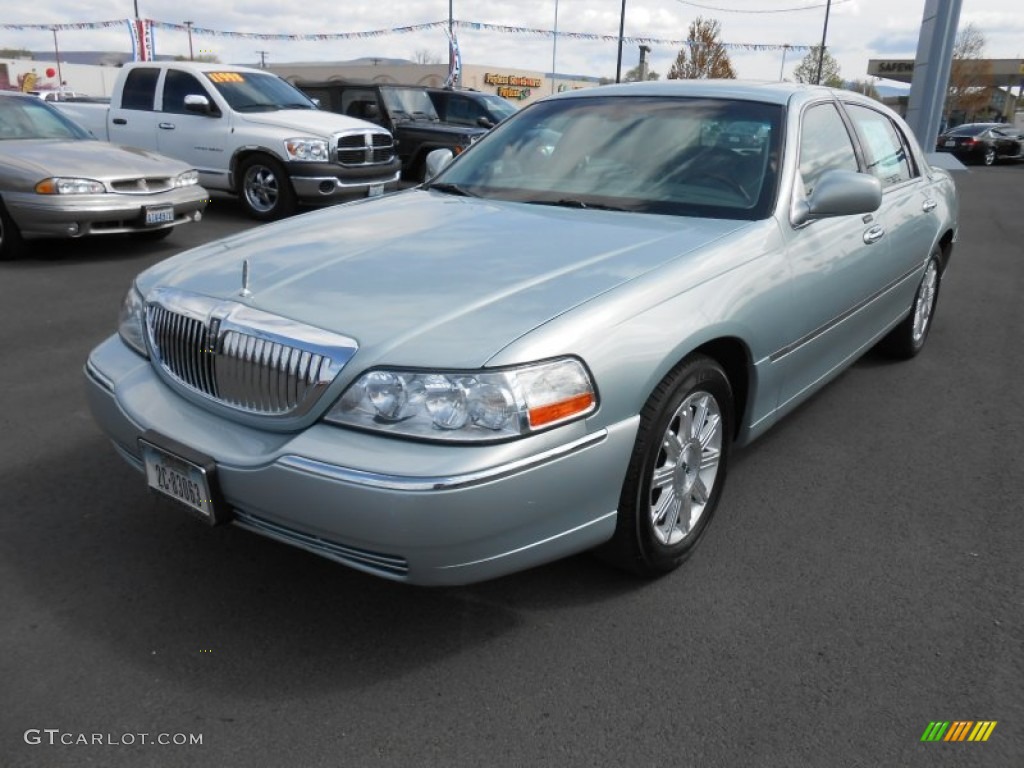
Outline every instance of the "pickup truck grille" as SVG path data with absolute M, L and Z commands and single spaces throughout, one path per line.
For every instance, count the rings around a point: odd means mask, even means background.
M 123 194 L 153 194 L 166 191 L 173 188 L 173 180 L 168 177 L 138 177 L 140 178 L 121 179 L 110 182 L 111 189 L 115 192 Z
M 301 415 L 311 408 L 358 347 L 352 339 L 291 321 L 235 303 L 164 289 L 147 303 L 147 327 L 150 345 L 159 368 L 179 385 L 230 408 L 251 414 L 280 417 Z
M 336 150 L 337 161 L 343 165 L 360 166 L 391 163 L 395 155 L 394 141 L 390 134 L 371 132 L 362 132 L 358 133 L 338 136 Z

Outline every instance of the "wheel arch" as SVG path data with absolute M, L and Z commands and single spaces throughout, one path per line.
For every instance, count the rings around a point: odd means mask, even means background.
M 249 145 L 237 148 L 232 156 L 229 167 L 229 184 L 231 191 L 237 194 L 241 192 L 239 186 L 240 182 L 239 169 L 244 162 L 255 155 L 265 155 L 272 158 L 286 167 L 287 161 L 276 152 L 268 147 L 257 145 Z

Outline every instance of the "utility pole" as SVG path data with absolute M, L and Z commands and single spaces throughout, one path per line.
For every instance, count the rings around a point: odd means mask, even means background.
M 193 50 L 192 27 L 194 22 L 190 20 L 182 22 L 187 26 L 189 46 L 189 57 L 190 61 L 194 60 Z
M 260 55 L 260 68 L 265 70 L 265 57 L 270 52 L 262 50 L 255 51 Z
M 54 43 L 58 78 L 59 89 L 62 93 L 64 84 L 61 70 L 60 57 L 57 36 L 57 28 L 53 26 L 52 30 L 54 39 Z
M 782 62 L 780 66 L 780 70 L 779 81 L 782 82 L 784 78 L 784 70 L 787 52 L 788 52 L 789 44 L 783 44 L 782 48 L 783 48 Z
M 826 11 L 824 22 L 822 40 L 819 55 L 816 80 L 815 83 L 819 85 L 821 84 L 821 80 L 823 64 L 823 59 L 825 52 L 829 16 L 831 4 L 831 0 L 827 0 Z
M 621 73 L 622 55 L 624 32 L 624 26 L 626 7 L 626 0 L 622 0 L 620 20 L 620 25 L 618 45 L 617 67 L 615 83 L 621 83 Z
M 551 93 L 555 92 L 556 53 L 557 47 L 558 25 L 558 0 L 555 0 L 554 15 L 553 48 L 552 46 L 551 89 Z

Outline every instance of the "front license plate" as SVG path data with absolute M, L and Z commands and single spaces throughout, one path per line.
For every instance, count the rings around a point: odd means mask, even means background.
M 163 206 L 155 206 L 145 208 L 145 225 L 153 225 L 165 223 L 170 223 L 174 221 L 174 213 L 173 206 L 169 205 Z
M 146 440 L 140 439 L 139 443 L 143 456 L 148 486 L 155 491 L 184 505 L 210 524 L 216 524 L 221 521 L 214 493 L 215 481 L 212 476 L 212 461 L 209 469 L 201 464 L 188 460 L 166 450 Z
M 384 184 L 376 184 L 369 187 L 367 191 L 367 197 L 373 197 L 382 196 L 384 192 Z
M 948 140 L 944 143 L 946 147 L 955 147 L 956 145 L 956 141 L 954 140 Z

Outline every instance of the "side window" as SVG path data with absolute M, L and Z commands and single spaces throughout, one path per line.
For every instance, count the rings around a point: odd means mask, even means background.
M 470 111 L 471 102 L 467 98 L 459 96 L 450 96 L 449 101 L 447 115 L 447 121 L 453 123 L 465 125 L 472 125 L 474 121 Z
M 376 93 L 371 89 L 346 89 L 342 94 L 339 112 L 343 114 L 354 117 L 367 120 L 371 119 L 378 122 L 381 118 Z M 371 118 L 370 115 L 376 111 L 376 115 Z
M 846 109 L 862 139 L 869 157 L 867 158 L 869 171 L 881 181 L 883 188 L 912 179 L 916 174 L 904 139 L 888 117 L 872 109 L 859 105 L 847 104 Z
M 803 115 L 800 144 L 800 161 L 799 166 L 806 194 L 810 194 L 822 174 L 829 170 L 846 170 L 859 171 L 858 163 L 852 142 L 845 126 L 835 106 L 829 103 L 812 106 Z
M 163 90 L 163 112 L 179 114 L 188 114 L 183 101 L 186 95 L 202 95 L 210 99 L 211 105 L 214 103 L 209 94 L 195 77 L 188 73 L 177 70 L 169 69 L 165 78 Z
M 159 69 L 139 68 L 129 72 L 125 80 L 122 94 L 121 109 L 153 110 L 157 82 L 159 75 Z

